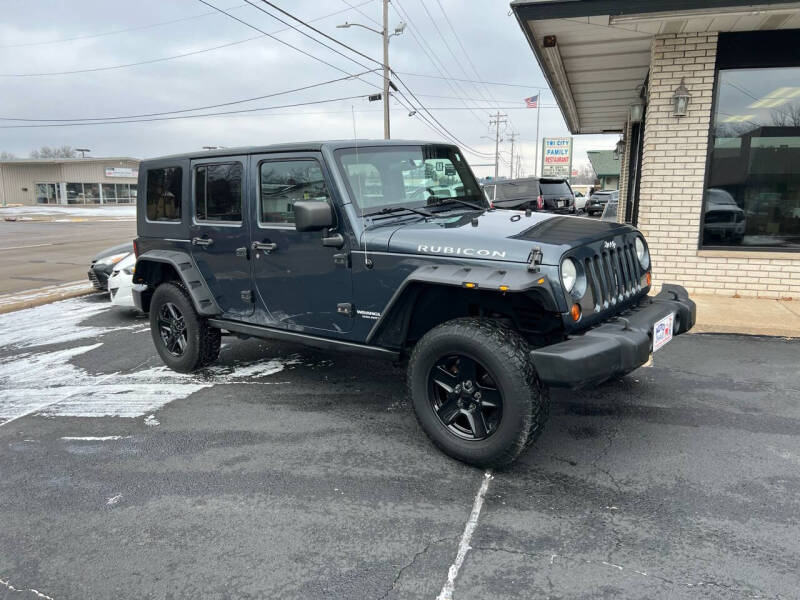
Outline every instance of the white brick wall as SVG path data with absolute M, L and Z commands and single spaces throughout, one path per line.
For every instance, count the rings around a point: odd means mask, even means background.
M 639 219 L 638 225 L 648 240 L 652 255 L 654 283 L 673 282 L 682 284 L 692 293 L 716 294 L 800 299 L 800 254 L 727 251 L 698 251 L 706 160 L 714 81 L 717 33 L 657 35 L 651 49 L 651 63 L 641 176 Z M 682 77 L 691 97 L 687 115 L 679 118 L 672 115 L 674 90 L 679 86 Z

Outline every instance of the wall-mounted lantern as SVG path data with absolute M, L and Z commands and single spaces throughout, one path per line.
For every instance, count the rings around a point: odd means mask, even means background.
M 643 107 L 644 109 L 643 102 L 639 101 L 629 105 L 629 119 L 631 123 L 637 123 L 641 122 L 643 115 Z
M 684 116 L 687 114 L 687 110 L 690 99 L 690 94 L 684 83 L 684 79 L 682 78 L 679 86 L 675 91 L 673 98 L 673 116 L 678 117 Z
M 614 160 L 620 160 L 621 157 L 624 156 L 625 148 L 626 143 L 624 139 L 620 139 L 617 143 L 613 152 L 613 156 Z

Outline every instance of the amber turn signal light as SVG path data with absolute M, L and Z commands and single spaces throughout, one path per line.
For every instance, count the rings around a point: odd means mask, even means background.
M 581 317 L 582 312 L 579 304 L 575 303 L 572 307 L 570 312 L 573 319 L 573 321 L 578 322 Z
M 651 286 L 651 273 L 648 271 L 646 274 L 646 283 L 648 287 Z

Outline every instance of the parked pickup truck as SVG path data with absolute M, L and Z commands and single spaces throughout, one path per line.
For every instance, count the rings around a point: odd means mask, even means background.
M 676 334 L 687 332 L 695 323 L 695 306 L 682 286 L 663 284 L 660 293 L 651 297 L 651 256 L 642 234 L 628 225 L 537 212 L 491 209 L 461 151 L 453 145 L 395 140 L 298 143 L 176 155 L 144 161 L 140 167 L 134 302 L 149 315 L 155 349 L 168 366 L 183 373 L 201 369 L 217 360 L 222 333 L 287 340 L 335 352 L 350 352 L 407 363 L 407 389 L 419 423 L 434 443 L 451 457 L 483 467 L 505 466 L 515 459 L 540 433 L 548 416 L 549 386 L 583 387 L 635 370 Z M 438 194 L 444 185 L 452 194 Z

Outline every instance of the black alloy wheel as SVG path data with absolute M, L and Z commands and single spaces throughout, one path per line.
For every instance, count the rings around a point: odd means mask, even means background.
M 502 395 L 489 371 L 478 361 L 464 354 L 446 355 L 436 362 L 429 375 L 429 400 L 440 421 L 453 435 L 466 440 L 483 440 L 491 436 L 498 428 L 502 415 Z
M 158 314 L 158 328 L 161 340 L 168 352 L 174 356 L 182 356 L 186 350 L 187 342 L 187 336 L 186 327 L 183 315 L 178 307 L 171 302 L 165 302 L 161 307 Z

